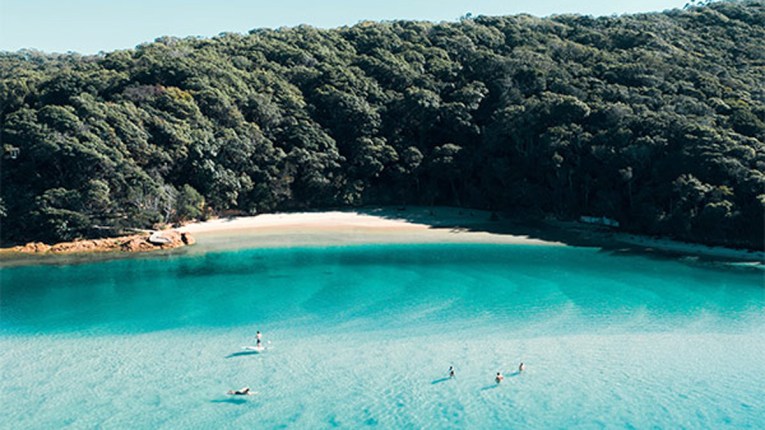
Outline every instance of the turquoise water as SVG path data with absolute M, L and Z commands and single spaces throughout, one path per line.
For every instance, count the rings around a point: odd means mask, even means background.
M 765 289 L 762 271 L 602 252 L 589 248 L 452 244 L 448 245 L 396 245 L 248 250 L 190 256 L 169 256 L 74 265 L 2 268 L 0 304 L 0 427 L 12 429 L 101 428 L 383 428 L 765 428 Z M 245 353 L 241 346 L 254 344 L 255 330 L 261 330 L 270 349 L 258 355 Z M 225 391 L 247 385 L 258 395 L 232 398 Z M 492 381 L 497 370 L 507 378 L 500 386 Z M 456 367 L 456 379 L 444 379 L 449 366 Z M 514 372 L 522 360 L 528 367 L 521 375 Z

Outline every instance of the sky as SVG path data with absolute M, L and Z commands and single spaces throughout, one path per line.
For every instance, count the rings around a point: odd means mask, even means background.
M 329 28 L 355 24 L 364 20 L 384 20 L 407 19 L 438 21 L 454 21 L 469 12 L 475 15 L 503 15 L 526 13 L 538 16 L 567 13 L 576 13 L 594 16 L 665 10 L 682 7 L 688 0 L 524 0 L 275 0 L 25 0 L 0 0 L 0 51 L 14 51 L 25 48 L 51 52 L 75 52 L 90 54 L 134 47 L 140 43 L 149 42 L 161 36 L 212 36 L 225 32 L 245 33 L 253 28 L 274 28 L 307 24 L 322 28 Z

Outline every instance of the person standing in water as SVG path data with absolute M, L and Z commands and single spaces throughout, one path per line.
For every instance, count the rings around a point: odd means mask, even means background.
M 456 376 L 454 367 L 452 366 L 450 366 L 449 369 L 449 378 L 454 378 Z
M 495 379 L 495 380 L 497 384 L 501 383 L 504 379 L 504 376 L 500 373 L 502 372 L 497 372 Z
M 257 331 L 256 336 L 256 346 L 260 347 L 261 345 L 262 339 L 262 335 L 260 331 Z

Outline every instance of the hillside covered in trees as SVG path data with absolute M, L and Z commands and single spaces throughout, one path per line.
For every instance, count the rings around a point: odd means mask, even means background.
M 34 240 L 53 241 L 115 234 L 127 227 L 146 227 L 233 209 L 246 213 L 370 204 L 444 204 L 486 209 L 507 213 L 572 218 L 584 215 L 616 218 L 626 230 L 701 242 L 763 249 L 765 191 L 765 1 L 719 2 L 705 7 L 620 17 L 555 16 L 543 19 L 524 16 L 466 18 L 454 23 L 400 22 L 366 23 L 326 31 L 305 26 L 204 38 L 164 38 L 127 50 L 91 56 L 46 54 L 29 51 L 0 54 L 0 119 L 3 150 L 0 212 L 3 244 Z

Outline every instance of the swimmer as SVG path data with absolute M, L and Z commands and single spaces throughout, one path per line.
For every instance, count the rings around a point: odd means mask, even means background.
M 455 371 L 455 370 L 452 365 L 451 367 L 450 365 L 449 370 L 449 378 L 454 378 L 456 376 Z
M 238 390 L 229 390 L 226 394 L 233 395 L 251 395 L 255 394 L 251 392 L 249 387 L 244 387 Z
M 518 371 L 519 373 L 525 370 L 526 368 L 525 364 L 522 362 L 521 362 L 518 368 Z
M 501 383 L 504 379 L 504 376 L 499 372 L 497 372 L 495 379 L 495 380 L 497 384 Z

